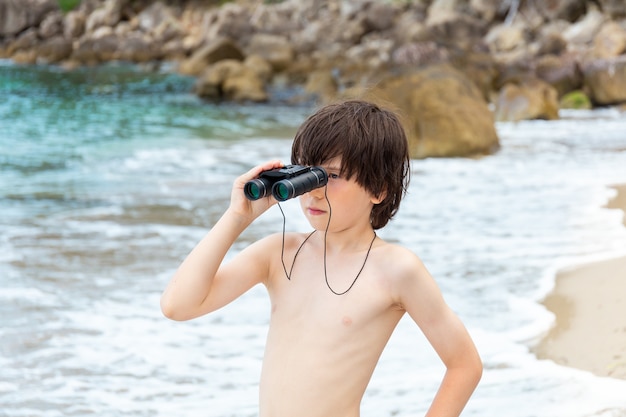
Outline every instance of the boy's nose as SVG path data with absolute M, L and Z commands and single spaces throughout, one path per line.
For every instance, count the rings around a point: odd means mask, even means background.
M 325 186 L 317 188 L 316 188 L 310 191 L 309 194 L 315 198 L 320 199 L 320 198 L 324 198 L 325 194 Z

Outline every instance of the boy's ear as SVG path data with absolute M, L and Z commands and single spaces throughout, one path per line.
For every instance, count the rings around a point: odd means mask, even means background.
M 371 201 L 374 205 L 379 204 L 383 201 L 384 201 L 387 195 L 387 191 L 385 190 L 384 190 L 377 196 L 373 196 L 372 194 Z

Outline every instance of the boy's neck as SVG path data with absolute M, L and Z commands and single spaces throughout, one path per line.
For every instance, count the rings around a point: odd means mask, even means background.
M 328 254 L 347 253 L 353 253 L 368 250 L 375 235 L 375 232 L 369 223 L 367 226 L 359 229 L 353 228 L 340 231 L 331 231 L 319 230 L 316 232 L 317 238 L 323 245 L 326 239 L 326 250 Z

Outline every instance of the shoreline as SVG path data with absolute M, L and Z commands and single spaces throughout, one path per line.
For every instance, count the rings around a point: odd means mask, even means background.
M 538 358 L 551 360 L 558 364 L 589 371 L 598 376 L 626 379 L 626 255 L 616 258 L 599 261 L 560 270 L 557 274 L 554 289 L 543 299 L 542 304 L 555 315 L 555 322 L 552 328 L 532 350 Z M 610 199 L 605 207 L 611 209 L 621 209 L 624 213 L 623 223 L 626 227 L 626 184 L 610 187 L 617 190 L 617 195 Z

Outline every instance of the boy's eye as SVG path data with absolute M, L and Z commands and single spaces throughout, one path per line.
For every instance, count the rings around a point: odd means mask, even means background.
M 333 173 L 329 173 L 328 176 L 331 179 L 338 179 L 340 178 L 339 174 Z

